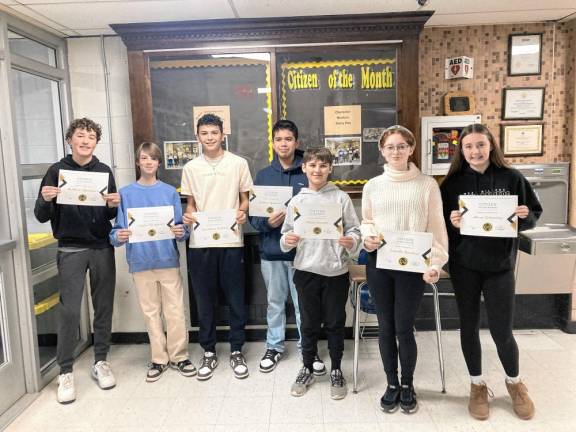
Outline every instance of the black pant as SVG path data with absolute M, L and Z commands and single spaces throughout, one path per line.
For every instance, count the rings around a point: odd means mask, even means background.
M 398 385 L 398 356 L 401 364 L 401 383 L 408 385 L 412 384 L 417 358 L 417 347 L 413 330 L 416 316 L 425 288 L 425 284 L 420 273 L 396 271 L 376 268 L 376 253 L 372 253 L 368 255 L 367 268 L 367 280 L 372 298 L 376 307 L 379 329 L 379 348 L 388 384 L 393 385 Z
M 450 274 L 459 310 L 461 333 L 461 344 L 466 363 L 471 376 L 477 376 L 482 374 L 481 356 L 481 348 L 479 332 L 481 293 L 483 296 L 491 335 L 496 345 L 499 357 L 507 375 L 515 378 L 519 373 L 519 358 L 518 347 L 512 332 L 513 322 L 515 291 L 515 282 L 513 270 L 509 270 L 501 272 L 481 272 L 468 269 L 450 263 Z
M 245 340 L 245 325 L 246 321 L 245 298 L 243 247 L 231 247 L 229 248 L 208 248 L 188 249 L 188 259 L 193 291 L 196 299 L 199 324 L 199 343 L 205 351 L 215 352 L 215 348 L 217 340 L 216 331 L 216 320 L 219 289 L 222 289 L 230 308 L 230 323 L 229 340 L 232 352 L 241 350 Z
M 332 369 L 340 369 L 344 348 L 344 332 L 346 317 L 345 308 L 348 297 L 349 281 L 348 272 L 342 275 L 330 277 L 304 271 L 296 270 L 293 279 L 298 295 L 301 323 L 302 352 L 304 365 L 312 371 L 314 358 L 317 354 L 317 344 L 323 323 L 327 337 Z
M 80 314 L 87 270 L 89 270 L 89 278 L 94 315 L 93 324 L 95 361 L 106 360 L 110 344 L 115 285 L 115 268 L 114 249 L 110 247 L 103 249 L 88 249 L 76 252 L 57 252 L 57 261 L 59 284 L 60 305 L 57 348 L 57 361 L 60 367 L 61 373 L 68 373 L 73 371 L 74 351 L 79 341 L 78 332 L 80 321 Z

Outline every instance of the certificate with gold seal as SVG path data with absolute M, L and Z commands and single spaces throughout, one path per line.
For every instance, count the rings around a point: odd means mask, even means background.
M 285 210 L 289 202 L 293 195 L 293 190 L 292 186 L 262 186 L 254 185 L 250 191 L 249 196 L 249 212 L 250 216 L 269 217 L 276 212 Z
M 59 170 L 58 179 L 58 186 L 60 189 L 56 202 L 60 204 L 91 206 L 105 206 L 106 202 L 103 195 L 108 193 L 109 174 L 100 172 L 75 171 L 71 170 Z
M 302 238 L 321 239 L 339 239 L 343 234 L 342 207 L 340 203 L 330 203 L 323 202 L 316 204 L 300 204 L 293 207 L 293 212 L 294 232 Z
M 190 239 L 190 247 L 196 248 L 209 247 L 218 247 L 225 244 L 237 243 L 241 241 L 242 232 L 240 227 L 236 220 L 237 211 L 233 209 L 225 210 L 201 212 L 192 213 L 197 221 L 192 226 L 192 231 Z
M 129 208 L 126 213 L 128 228 L 131 232 L 129 239 L 129 243 L 134 243 L 172 239 L 176 238 L 171 228 L 174 224 L 174 206 L 159 206 L 157 207 Z
M 380 244 L 377 251 L 377 257 L 376 268 L 422 273 L 426 272 L 431 263 L 431 253 L 433 238 L 432 233 L 424 232 L 383 232 L 379 234 Z
M 461 195 L 459 198 L 459 208 L 462 216 L 460 226 L 460 233 L 464 235 L 490 237 L 505 237 L 514 238 L 518 236 L 518 218 L 515 213 L 518 205 L 518 199 L 517 195 Z

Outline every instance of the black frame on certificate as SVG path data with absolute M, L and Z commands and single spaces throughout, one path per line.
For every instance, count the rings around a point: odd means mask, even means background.
M 522 76 L 537 75 L 541 75 L 542 67 L 542 47 L 543 33 L 527 33 L 523 34 L 510 34 L 508 41 L 508 76 Z M 512 50 L 514 42 L 514 38 L 520 37 L 524 37 L 527 36 L 538 36 L 539 38 L 538 66 L 538 70 L 535 72 L 512 72 Z
M 500 128 L 500 146 L 503 152 L 505 157 L 518 157 L 543 156 L 544 123 L 534 123 L 532 124 L 502 124 Z M 539 126 L 541 131 L 540 134 L 539 151 L 535 152 L 521 153 L 514 153 L 506 152 L 506 145 L 505 141 L 506 133 L 506 129 L 512 127 L 516 128 L 521 127 L 532 127 L 535 126 Z
M 516 120 L 543 120 L 544 116 L 545 87 L 515 87 L 511 88 L 503 88 L 502 105 L 502 111 L 501 116 L 502 120 L 507 120 L 511 121 Z M 512 92 L 528 91 L 532 91 L 535 90 L 542 90 L 542 96 L 540 100 L 540 116 L 520 117 L 508 117 L 506 111 L 506 105 L 507 95 Z

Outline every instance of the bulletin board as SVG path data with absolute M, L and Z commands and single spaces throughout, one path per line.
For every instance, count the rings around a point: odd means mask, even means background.
M 361 186 L 374 176 L 381 174 L 383 161 L 378 148 L 378 139 L 384 128 L 397 123 L 396 81 L 396 49 L 392 49 L 352 56 L 337 55 L 332 57 L 307 55 L 312 61 L 301 61 L 302 55 L 297 59 L 290 55 L 280 56 L 278 64 L 280 107 L 281 117 L 294 121 L 299 126 L 302 148 L 317 147 L 328 147 L 335 157 L 332 181 L 341 186 Z

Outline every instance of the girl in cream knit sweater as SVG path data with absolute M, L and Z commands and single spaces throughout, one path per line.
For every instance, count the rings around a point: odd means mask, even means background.
M 371 295 L 376 306 L 379 329 L 379 346 L 388 384 L 379 404 L 384 412 L 393 412 L 400 406 L 405 413 L 414 413 L 417 409 L 417 401 L 413 386 L 413 378 L 417 357 L 417 349 L 413 330 L 416 315 L 427 283 L 438 281 L 440 270 L 448 259 L 448 240 L 442 210 L 442 202 L 439 188 L 434 179 L 423 174 L 409 159 L 415 149 L 415 138 L 409 130 L 401 126 L 392 126 L 384 131 L 379 142 L 380 150 L 386 162 L 383 174 L 370 180 L 364 187 L 362 202 L 362 221 L 361 230 L 365 248 L 368 252 L 367 279 Z M 376 268 L 377 250 L 380 245 L 379 233 L 395 231 L 428 232 L 433 234 L 431 264 L 424 274 L 412 272 Z M 401 364 L 401 380 L 398 379 L 398 356 Z

